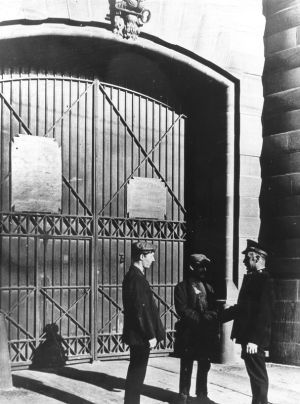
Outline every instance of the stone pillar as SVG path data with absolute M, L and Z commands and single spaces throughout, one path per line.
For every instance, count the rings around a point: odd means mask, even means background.
M 300 347 L 299 343 L 300 325 L 300 173 L 300 32 L 300 4 L 294 0 L 279 1 L 275 0 L 264 0 L 264 14 L 266 18 L 265 39 L 265 66 L 263 78 L 264 94 L 265 99 L 263 117 L 263 146 L 261 162 L 262 166 L 261 216 L 262 222 L 260 236 L 273 252 L 271 268 L 276 278 L 276 284 L 277 288 L 275 318 L 273 329 L 271 356 L 271 361 L 300 365 Z
M 11 369 L 9 353 L 8 348 L 8 341 L 6 329 L 5 318 L 4 314 L 0 310 L 0 390 L 7 390 L 12 388 L 12 382 Z

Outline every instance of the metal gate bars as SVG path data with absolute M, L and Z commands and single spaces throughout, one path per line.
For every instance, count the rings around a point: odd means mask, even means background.
M 181 276 L 185 236 L 184 181 L 184 117 L 177 114 L 167 106 L 141 94 L 103 83 L 67 77 L 16 74 L 2 79 L 0 86 L 1 113 L 0 120 L 1 139 L 0 143 L 1 163 L 0 201 L 1 307 L 7 318 L 12 361 L 16 366 L 29 364 L 36 349 L 44 338 L 44 326 L 53 323 L 57 324 L 69 360 L 88 360 L 125 354 L 126 347 L 121 342 L 122 321 L 121 284 L 130 262 L 130 248 L 132 241 L 138 238 L 153 240 L 158 246 L 158 258 L 150 280 L 167 331 L 165 340 L 157 350 L 164 351 L 172 349 L 175 315 L 173 307 L 173 288 Z M 12 203 L 11 192 L 12 184 L 10 143 L 18 132 L 33 136 L 46 136 L 56 139 L 61 148 L 62 160 L 62 204 L 60 212 L 15 212 Z M 127 208 L 127 184 L 133 176 L 160 179 L 166 188 L 167 207 L 165 219 L 128 217 Z

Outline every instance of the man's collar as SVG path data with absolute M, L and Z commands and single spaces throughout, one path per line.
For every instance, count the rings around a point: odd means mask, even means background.
M 247 275 L 258 274 L 260 274 L 264 272 L 267 272 L 267 268 L 262 268 L 254 270 L 250 271 L 247 271 Z
M 140 268 L 140 266 L 139 266 L 135 263 L 131 265 L 133 266 L 132 267 L 136 269 L 143 275 L 145 275 L 144 269 Z
M 261 273 L 267 271 L 267 269 L 265 268 L 261 268 L 256 271 L 259 273 Z

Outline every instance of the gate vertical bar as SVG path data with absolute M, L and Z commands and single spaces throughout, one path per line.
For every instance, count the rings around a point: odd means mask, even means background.
M 98 243 L 98 226 L 97 193 L 97 186 L 96 188 L 97 180 L 96 175 L 97 169 L 96 165 L 97 157 L 97 144 L 98 122 L 98 108 L 99 86 L 99 81 L 95 79 L 93 87 L 93 113 L 92 120 L 93 118 L 92 129 L 92 200 L 93 208 L 92 206 L 93 220 L 93 235 L 91 251 L 92 256 L 91 259 L 92 264 L 91 273 L 91 347 L 92 359 L 93 361 L 97 360 L 97 289 L 97 283 Z
M 40 308 L 41 304 L 40 297 L 39 273 L 39 267 L 40 263 L 39 256 L 40 256 L 39 251 L 41 247 L 40 242 L 40 240 L 37 236 L 34 240 L 34 255 L 35 275 L 34 279 L 35 285 L 35 313 L 33 314 L 34 318 L 33 321 L 35 321 L 35 348 L 36 350 L 39 344 L 40 328 Z M 44 247 L 44 244 L 41 246 Z

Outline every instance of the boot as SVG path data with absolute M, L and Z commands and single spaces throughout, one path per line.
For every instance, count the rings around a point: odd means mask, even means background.
M 179 393 L 178 398 L 176 402 L 176 404 L 188 404 L 189 402 L 189 396 L 183 393 Z
M 198 404 L 215 404 L 215 402 L 211 400 L 207 397 L 208 396 L 202 393 L 201 393 L 197 395 L 196 402 Z

